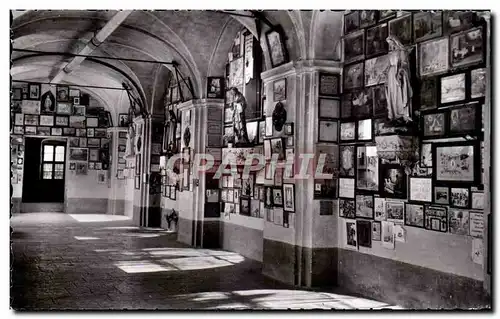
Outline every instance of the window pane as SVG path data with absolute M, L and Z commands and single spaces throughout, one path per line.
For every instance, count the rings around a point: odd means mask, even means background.
M 63 171 L 64 169 L 64 164 L 55 164 L 55 171 Z
M 58 170 L 54 171 L 54 179 L 63 179 L 64 173 L 63 171 L 56 171 Z
M 43 179 L 52 179 L 52 164 L 44 164 L 43 167 Z
M 53 161 L 54 146 L 50 145 L 44 145 L 44 149 L 43 154 L 44 152 L 44 156 L 43 160 L 46 161 Z
M 60 162 L 64 161 L 64 151 L 65 147 L 63 146 L 58 146 L 56 147 L 55 156 L 55 161 L 59 161 Z

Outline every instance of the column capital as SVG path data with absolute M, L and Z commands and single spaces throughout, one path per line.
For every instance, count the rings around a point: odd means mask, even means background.
M 340 74 L 342 69 L 342 63 L 337 61 L 325 60 L 319 60 L 316 59 L 312 60 L 303 60 L 293 61 L 285 64 L 276 68 L 271 69 L 266 71 L 261 74 L 261 77 L 264 82 L 268 82 L 273 81 L 280 78 L 291 75 L 295 75 L 307 72 L 325 72 L 336 73 Z

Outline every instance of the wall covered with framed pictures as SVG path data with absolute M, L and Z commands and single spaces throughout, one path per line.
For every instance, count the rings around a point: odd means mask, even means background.
M 483 231 L 472 229 L 482 224 L 470 220 L 483 218 L 484 192 L 484 108 L 486 102 L 487 72 L 486 55 L 489 48 L 486 38 L 488 25 L 480 12 L 450 11 L 383 11 L 362 10 L 347 12 L 344 17 L 344 63 L 339 125 L 340 161 L 339 202 L 339 243 L 344 243 L 343 248 L 406 262 L 446 272 L 450 271 L 445 263 L 455 263 L 453 273 L 483 281 L 483 261 L 474 257 L 475 242 L 482 241 Z M 366 222 L 371 223 L 372 240 L 358 239 Z M 351 232 L 345 230 L 356 227 L 358 240 L 353 240 Z M 441 262 L 435 262 L 438 255 Z

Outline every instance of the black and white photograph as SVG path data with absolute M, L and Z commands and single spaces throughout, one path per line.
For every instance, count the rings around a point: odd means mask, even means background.
M 56 112 L 57 114 L 66 115 L 72 115 L 73 113 L 73 107 L 71 103 L 64 103 L 58 102 L 56 106 Z
M 346 240 L 346 245 L 352 247 L 357 248 L 357 234 L 356 230 L 357 230 L 356 224 L 356 220 L 350 220 L 345 222 Z
M 383 197 L 392 198 L 407 199 L 407 176 L 405 172 L 403 167 L 397 164 L 382 164 L 380 168 L 380 192 Z
M 435 75 L 442 74 L 448 71 L 449 67 L 449 37 L 439 38 L 430 40 L 423 42 L 418 45 L 418 55 L 419 75 L 423 77 Z
M 319 133 L 318 141 L 321 142 L 337 142 L 338 140 L 338 121 L 334 120 L 319 120 L 318 127 L 318 135 Z
M 345 146 L 341 145 L 339 149 L 340 153 L 340 170 L 339 172 L 340 176 L 350 177 L 354 177 L 355 175 L 355 146 L 347 145 Z
M 392 222 L 399 223 L 403 223 L 404 221 L 405 204 L 404 202 L 396 201 L 392 201 L 388 200 L 387 202 L 386 200 L 386 205 L 387 221 Z
M 286 78 L 282 78 L 284 79 L 277 80 L 273 82 L 273 100 L 274 102 L 278 102 L 284 100 L 286 100 Z
M 470 189 L 466 188 L 457 188 L 451 187 L 450 190 L 450 206 L 460 208 L 469 208 L 470 206 Z
M 69 151 L 69 160 L 74 161 L 88 161 L 89 154 L 87 148 L 70 148 Z
M 464 100 L 466 97 L 466 79 L 465 73 L 458 74 L 441 78 L 441 104 L 451 103 Z
M 57 91 L 57 102 L 68 102 L 70 99 L 69 91 L 69 87 L 67 86 L 58 85 L 56 89 Z
M 483 51 L 483 39 L 482 28 L 478 28 L 469 30 L 459 34 L 452 35 L 450 40 L 451 52 L 451 65 L 454 67 L 462 67 L 468 65 L 480 63 L 483 61 L 484 54 Z
M 340 140 L 343 141 L 354 141 L 356 138 L 356 122 L 343 122 L 341 123 L 340 132 Z
M 486 69 L 484 68 L 478 68 L 480 69 L 475 69 L 471 71 L 471 98 L 479 98 L 484 96 L 485 95 L 486 87 Z
M 223 88 L 224 82 L 224 78 L 222 77 L 208 77 L 207 84 L 207 96 L 210 98 L 215 98 L 222 99 L 224 95 L 223 90 L 224 92 L 224 86 Z
M 356 188 L 361 190 L 370 191 L 379 191 L 379 159 L 377 153 L 377 146 L 357 146 L 356 163 Z

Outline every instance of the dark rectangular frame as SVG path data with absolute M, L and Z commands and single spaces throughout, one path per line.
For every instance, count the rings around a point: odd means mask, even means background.
M 287 79 L 285 78 L 281 78 L 281 79 L 273 81 L 273 102 L 279 102 L 287 99 Z M 284 99 L 276 99 L 276 88 L 275 86 L 277 82 L 282 82 L 280 81 L 284 81 L 285 85 L 284 86 L 285 91 L 284 94 Z
M 319 78 L 318 93 L 320 98 L 323 97 L 339 97 L 340 93 L 340 91 L 341 79 L 339 74 L 335 74 L 329 73 L 320 72 L 319 74 Z M 321 80 L 322 76 L 331 76 L 336 78 L 337 84 L 336 92 L 326 93 L 322 93 L 321 90 L 321 84 L 322 84 Z
M 371 212 L 371 217 L 358 216 L 357 213 L 357 196 L 367 196 L 372 198 L 373 204 L 374 202 L 374 196 L 368 192 L 355 192 L 355 199 L 354 197 L 355 205 L 355 213 L 356 219 L 361 218 L 365 220 L 374 220 L 374 207 L 372 207 Z
M 457 142 L 453 142 L 433 143 L 432 147 L 433 165 L 433 186 L 461 187 L 474 186 L 481 184 L 481 169 L 480 146 L 478 140 L 469 140 L 471 141 Z M 474 166 L 473 170 L 474 177 L 473 181 L 459 181 L 437 180 L 437 158 L 436 156 L 437 148 L 444 147 L 452 147 L 455 146 L 472 146 L 474 150 Z M 450 195 L 450 204 L 451 202 L 451 193 Z
M 284 32 L 282 28 L 279 26 L 273 26 L 270 30 L 265 33 L 265 36 L 267 47 L 269 51 L 270 63 L 271 61 L 272 68 L 274 68 L 284 64 L 288 63 L 289 59 L 288 54 L 284 40 L 285 40 Z M 277 32 L 279 36 L 281 45 L 280 47 L 284 58 L 282 62 L 276 63 L 272 60 L 272 56 L 270 52 L 270 46 L 268 36 L 273 32 Z
M 464 209 L 466 210 L 471 209 L 472 203 L 471 187 L 449 187 L 449 206 L 452 208 Z M 468 192 L 468 197 L 467 206 L 457 206 L 453 205 L 452 197 L 451 192 L 452 194 L 452 188 L 457 188 L 466 189 Z
M 210 98 L 223 99 L 226 91 L 225 88 L 225 81 L 224 77 L 208 77 L 207 80 L 207 97 Z M 219 79 L 221 84 L 220 89 L 220 93 L 219 95 L 210 93 L 210 89 L 209 87 L 212 79 Z
M 408 187 L 409 183 L 408 176 L 405 171 L 403 166 L 399 164 L 394 164 L 380 163 L 379 161 L 379 190 L 380 196 L 386 198 L 403 200 L 408 198 L 409 192 Z M 405 186 L 405 190 L 404 194 L 398 197 L 396 196 L 392 196 L 386 192 L 385 193 L 384 186 L 384 178 L 383 173 L 388 169 L 399 169 L 401 170 L 403 174 L 402 175 L 404 180 Z
M 405 202 L 404 215 L 404 225 L 407 226 L 425 229 L 425 205 L 424 203 L 416 202 Z M 421 206 L 423 211 L 422 219 L 422 226 L 414 225 L 416 224 L 411 224 L 407 223 L 407 217 L 406 219 L 407 211 L 407 206 L 409 206 L 410 205 Z
M 340 135 L 339 137 L 340 131 L 340 121 L 335 119 L 332 120 L 328 119 L 318 119 L 318 142 L 323 143 L 339 143 Z M 337 126 L 337 139 L 328 141 L 326 140 L 321 140 L 320 135 L 320 122 L 335 122 Z
M 35 100 L 40 101 L 42 95 L 41 90 L 41 84 L 31 83 L 29 83 L 28 86 L 28 93 L 27 91 L 28 96 L 28 100 Z M 32 87 L 33 87 L 36 86 L 38 87 L 38 97 L 36 98 L 31 98 L 30 94 L 31 88 Z

